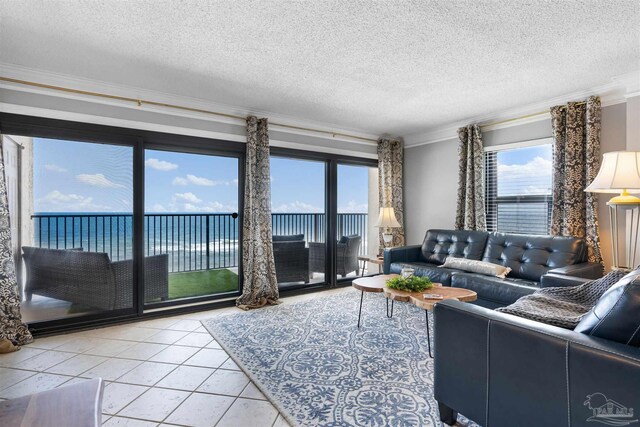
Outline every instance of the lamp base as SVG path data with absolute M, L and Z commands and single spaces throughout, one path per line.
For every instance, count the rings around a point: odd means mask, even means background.
M 626 189 L 621 192 L 621 194 L 610 199 L 607 203 L 607 205 L 640 205 L 640 198 L 632 195 L 631 196 Z

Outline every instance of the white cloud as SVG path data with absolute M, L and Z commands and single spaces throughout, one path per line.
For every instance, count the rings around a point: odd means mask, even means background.
M 185 203 L 182 207 L 186 212 L 215 213 L 226 212 L 236 212 L 236 207 L 229 205 L 225 205 L 217 201 L 214 201 L 203 204 L 197 205 L 189 203 Z
M 156 203 L 149 209 L 147 209 L 147 211 L 152 212 L 166 212 L 168 211 L 162 204 Z
M 101 205 L 93 203 L 93 198 L 71 193 L 69 194 L 65 194 L 57 190 L 53 190 L 44 197 L 37 201 L 40 206 L 40 209 L 46 208 L 50 209 L 53 208 L 65 211 L 85 211 L 108 210 L 111 208 L 105 205 Z
M 354 200 L 350 200 L 347 204 L 346 206 L 338 207 L 338 212 L 341 213 L 368 213 L 368 205 L 367 203 L 363 203 L 359 204 Z
M 169 171 L 177 169 L 179 165 L 154 158 L 149 159 L 144 162 L 146 166 L 156 170 L 163 171 Z
M 122 188 L 126 186 L 116 183 L 110 180 L 102 174 L 80 174 L 75 177 L 80 182 L 93 186 L 105 188 Z
M 182 201 L 195 204 L 199 204 L 203 201 L 200 199 L 194 194 L 190 192 L 185 192 L 187 193 L 177 193 L 174 195 L 176 199 Z
M 68 170 L 55 164 L 47 164 L 43 167 L 47 170 L 53 172 L 60 173 L 64 173 L 68 171 Z
M 295 201 L 290 203 L 285 204 L 275 207 L 272 204 L 272 212 L 279 213 L 320 213 L 324 211 L 324 208 L 317 207 L 307 203 L 299 201 Z
M 191 183 L 195 185 L 204 186 L 214 186 L 220 183 L 220 182 L 215 181 L 202 177 L 200 177 L 190 174 L 187 175 L 187 180 Z
M 513 165 L 498 164 L 498 190 L 500 196 L 507 195 L 517 195 L 548 194 L 551 192 L 552 172 L 552 161 L 538 156 L 524 164 L 511 164 Z
M 236 179 L 228 181 L 226 180 L 216 180 L 216 181 L 203 177 L 199 177 L 189 173 L 186 177 L 177 177 L 173 179 L 172 184 L 174 185 L 185 186 L 190 184 L 202 186 L 233 185 L 238 185 L 238 180 Z
M 176 177 L 172 182 L 173 185 L 186 186 L 188 183 L 187 179 L 180 177 Z

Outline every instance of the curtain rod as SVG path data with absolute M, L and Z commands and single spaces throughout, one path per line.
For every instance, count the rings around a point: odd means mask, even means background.
M 542 111 L 521 116 L 517 117 L 489 123 L 480 125 L 481 128 L 493 126 L 521 120 L 541 115 L 550 114 L 549 110 L 545 111 Z M 584 101 L 574 103 L 574 105 L 584 105 L 588 102 Z M 559 107 L 562 109 L 567 108 L 564 105 Z
M 107 94 L 52 85 L 4 77 L 0 76 L 0 81 L 42 88 L 64 92 L 90 96 L 135 103 L 140 107 L 144 104 L 201 113 L 234 119 L 246 121 L 246 117 L 197 108 L 188 107 L 172 104 L 141 99 Z M 292 129 L 300 130 L 329 135 L 333 137 L 339 136 L 366 141 L 377 142 L 377 139 L 362 137 L 345 133 L 335 132 L 274 122 L 269 122 L 270 125 Z

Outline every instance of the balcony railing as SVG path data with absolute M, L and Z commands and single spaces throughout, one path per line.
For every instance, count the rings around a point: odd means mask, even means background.
M 169 272 L 177 272 L 237 267 L 239 256 L 239 222 L 237 214 L 217 213 L 189 214 L 153 214 L 144 215 L 144 232 L 145 256 L 169 254 Z M 34 230 L 34 244 L 39 247 L 59 249 L 81 249 L 86 251 L 107 253 L 112 261 L 132 258 L 132 214 L 33 214 Z M 306 242 L 324 242 L 326 218 L 322 213 L 273 213 L 272 217 L 273 235 L 303 234 Z M 338 213 L 337 236 L 356 234 L 362 236 L 361 254 L 366 254 L 368 245 L 368 215 L 363 213 Z

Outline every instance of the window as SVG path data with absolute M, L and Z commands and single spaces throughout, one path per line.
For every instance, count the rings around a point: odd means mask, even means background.
M 499 148 L 489 147 L 485 149 L 485 201 L 487 225 L 487 230 L 510 233 L 549 235 L 552 203 L 552 147 L 548 140 L 542 140 L 543 144 L 513 148 Z

